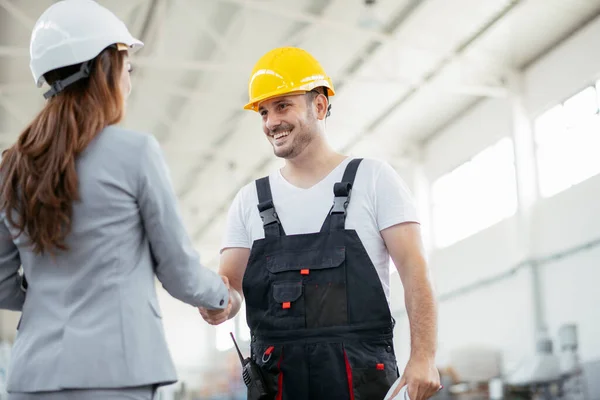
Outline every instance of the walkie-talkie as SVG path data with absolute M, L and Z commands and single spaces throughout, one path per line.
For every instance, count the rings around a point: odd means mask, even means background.
M 273 395 L 269 391 L 261 373 L 255 362 L 250 358 L 244 359 L 232 332 L 230 332 L 233 341 L 243 368 L 242 376 L 244 382 L 248 389 L 248 400 L 267 400 L 272 399 Z

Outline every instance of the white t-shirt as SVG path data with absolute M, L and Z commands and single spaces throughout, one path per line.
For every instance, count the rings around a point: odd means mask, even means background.
M 355 229 L 376 269 L 389 304 L 390 257 L 380 232 L 388 227 L 405 222 L 419 222 L 413 197 L 405 183 L 388 163 L 378 160 L 365 158 L 359 165 L 354 183 L 346 219 L 346 229 Z M 270 184 L 276 211 L 287 235 L 311 233 L 319 232 L 333 203 L 333 188 L 335 183 L 341 181 L 346 167 L 352 158 L 348 157 L 323 179 L 312 187 L 307 189 L 297 187 L 289 183 L 278 170 L 270 174 Z M 239 191 L 229 209 L 225 234 L 221 249 L 232 247 L 251 248 L 254 241 L 264 238 L 264 227 L 257 208 L 258 200 L 255 182 L 250 182 Z

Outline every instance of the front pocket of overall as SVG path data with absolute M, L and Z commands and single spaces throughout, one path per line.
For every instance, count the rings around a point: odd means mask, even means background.
M 275 326 L 281 329 L 297 329 L 305 327 L 305 299 L 303 295 L 303 285 L 302 281 L 282 281 L 273 283 L 272 288 L 272 294 L 270 303 L 271 314 L 275 319 L 273 322 Z
M 273 298 L 275 302 L 272 315 L 287 318 L 292 325 L 282 326 L 280 322 L 273 322 L 276 326 L 287 328 L 316 328 L 346 325 L 348 320 L 348 311 L 346 287 L 346 272 L 345 267 L 346 249 L 344 245 L 344 237 L 340 235 L 331 235 L 324 238 L 316 234 L 312 239 L 309 234 L 303 243 L 288 243 L 284 248 L 265 255 L 265 266 L 275 279 L 273 286 Z
M 304 290 L 305 294 L 306 318 L 306 324 L 307 328 L 316 328 L 346 325 L 348 320 L 347 300 L 346 287 L 345 282 L 326 281 L 319 283 L 306 282 Z
M 396 359 L 393 350 L 393 344 L 391 339 L 387 340 L 375 341 L 359 341 L 345 342 L 344 346 L 347 368 L 350 371 L 355 400 L 379 400 L 384 398 L 390 388 L 399 376 Z
M 279 345 L 279 346 L 260 344 L 252 344 L 253 360 L 263 379 L 267 389 L 272 394 L 277 394 L 279 387 L 279 378 L 281 373 L 280 364 L 283 353 L 283 346 Z
M 352 371 L 353 379 L 353 388 L 355 396 L 354 400 L 382 400 L 385 396 L 397 378 L 395 372 L 384 369 L 385 370 L 379 370 L 371 368 L 366 368 L 364 369 L 357 369 Z

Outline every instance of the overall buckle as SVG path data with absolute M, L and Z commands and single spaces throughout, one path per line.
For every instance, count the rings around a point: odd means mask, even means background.
M 269 200 L 258 205 L 259 211 L 260 216 L 263 222 L 263 226 L 269 225 L 273 223 L 279 223 L 279 219 L 277 214 L 275 210 L 273 202 Z
M 339 182 L 334 185 L 334 200 L 333 207 L 331 212 L 332 214 L 336 213 L 337 214 L 342 213 L 346 215 L 352 191 L 352 184 L 348 182 Z

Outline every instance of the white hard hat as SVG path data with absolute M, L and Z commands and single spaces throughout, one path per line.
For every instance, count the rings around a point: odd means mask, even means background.
M 132 53 L 143 47 L 143 43 L 132 36 L 123 22 L 110 11 L 92 0 L 63 0 L 52 5 L 40 16 L 33 29 L 30 45 L 30 66 L 36 86 L 41 87 L 44 82 L 43 74 L 61 67 L 83 63 L 96 57 L 102 50 L 111 45 L 125 45 Z

